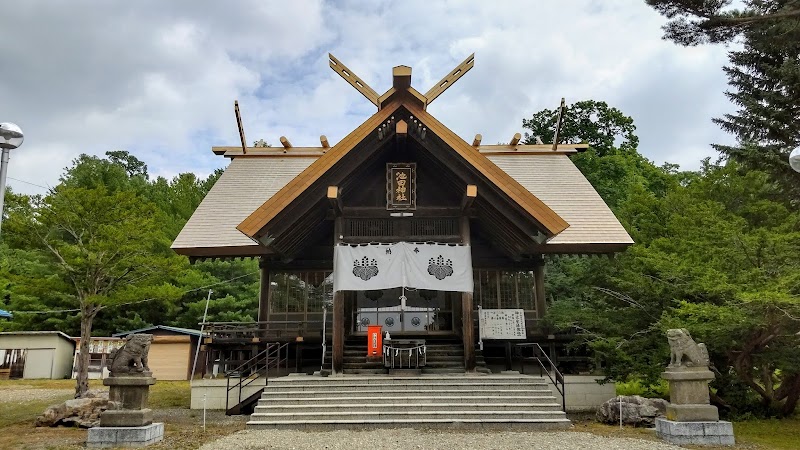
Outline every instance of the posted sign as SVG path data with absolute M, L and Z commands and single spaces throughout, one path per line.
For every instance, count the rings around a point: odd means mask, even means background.
M 416 163 L 387 163 L 387 210 L 416 210 Z
M 524 309 L 480 309 L 479 325 L 480 335 L 482 339 L 497 340 L 526 339 L 526 331 Z

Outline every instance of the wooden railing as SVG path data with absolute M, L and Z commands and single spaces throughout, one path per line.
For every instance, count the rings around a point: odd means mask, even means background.
M 299 321 L 271 321 L 249 322 L 209 322 L 204 324 L 204 335 L 214 340 L 244 340 L 251 341 L 255 338 L 266 339 L 294 338 L 294 337 L 321 333 L 323 328 L 323 321 Z

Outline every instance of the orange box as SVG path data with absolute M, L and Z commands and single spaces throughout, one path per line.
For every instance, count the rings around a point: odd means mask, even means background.
M 382 325 L 369 325 L 367 334 L 368 340 L 368 352 L 367 356 L 382 356 Z

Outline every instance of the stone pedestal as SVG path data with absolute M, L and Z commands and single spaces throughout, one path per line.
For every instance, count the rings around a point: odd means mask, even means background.
M 670 404 L 667 408 L 666 419 L 681 422 L 714 421 L 719 420 L 718 409 L 710 404 L 708 383 L 715 378 L 714 373 L 704 367 L 696 368 L 682 366 L 678 368 L 669 368 L 662 374 L 662 378 L 668 380 L 670 392 Z
M 155 379 L 148 373 L 141 376 L 123 376 L 111 377 L 104 379 L 104 385 L 109 386 L 109 400 L 119 403 L 119 409 L 105 411 L 100 418 L 100 427 L 139 427 L 152 424 L 152 411 L 146 407 L 149 396 L 149 387 L 155 383 Z
M 700 445 L 731 446 L 735 445 L 735 441 L 731 422 L 723 421 L 707 421 L 685 422 L 672 421 L 664 418 L 656 418 L 656 433 L 658 437 L 668 442 L 678 445 Z
M 87 447 L 143 447 L 163 440 L 164 432 L 164 423 L 153 423 L 153 414 L 151 409 L 146 408 L 149 395 L 149 389 L 156 381 L 148 371 L 136 374 L 114 376 L 104 379 L 104 385 L 109 386 L 109 400 L 117 403 L 117 409 L 107 410 L 100 415 L 100 427 L 89 428 L 87 443 Z
M 92 448 L 125 447 L 143 447 L 163 440 L 164 432 L 164 423 L 153 423 L 149 425 L 138 427 L 98 427 L 90 428 L 88 432 L 87 443 L 87 447 Z
M 734 445 L 734 437 L 731 422 L 719 421 L 718 409 L 710 404 L 708 384 L 714 378 L 714 374 L 705 367 L 694 367 L 681 366 L 668 368 L 661 377 L 669 381 L 670 393 L 670 404 L 666 409 L 666 418 L 660 418 L 656 420 L 656 428 L 657 436 L 671 443 L 681 445 L 685 444 L 704 445 Z

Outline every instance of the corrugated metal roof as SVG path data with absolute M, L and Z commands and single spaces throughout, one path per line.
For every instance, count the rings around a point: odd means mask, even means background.
M 566 155 L 527 154 L 515 155 L 489 156 L 489 159 L 511 176 L 568 222 L 570 226 L 552 239 L 548 241 L 548 245 L 568 244 L 633 244 L 633 240 L 604 201 L 585 177 Z
M 236 229 L 237 225 L 313 162 L 315 158 L 297 157 L 267 157 L 261 158 L 235 158 L 228 167 L 189 220 L 173 244 L 172 249 L 247 246 L 258 248 L 257 244 Z M 569 223 L 569 227 L 549 241 L 547 245 L 572 244 L 633 244 L 632 240 L 615 216 L 589 182 L 565 154 L 520 154 L 516 155 L 487 155 L 489 159 L 507 173 Z
M 298 157 L 272 157 L 268 158 L 234 158 L 181 231 L 172 245 L 172 249 L 207 247 L 231 247 L 246 246 L 259 247 L 256 243 L 236 229 L 239 224 L 268 199 L 311 164 L 316 158 Z
M 150 331 L 161 329 L 162 330 L 195 336 L 200 336 L 201 334 L 200 330 L 189 329 L 185 328 L 176 327 L 161 325 L 158 325 L 150 327 L 118 333 L 111 335 L 114 337 L 124 337 L 132 334 L 143 333 Z
M 26 336 L 41 335 L 56 335 L 62 337 L 62 338 L 71 342 L 74 342 L 72 338 L 60 331 L 11 331 L 7 332 L 0 332 L 0 337 L 5 335 L 9 336 L 20 335 Z

